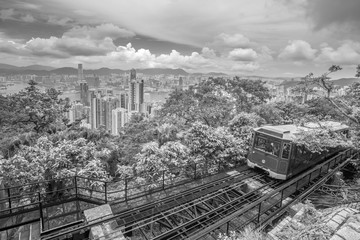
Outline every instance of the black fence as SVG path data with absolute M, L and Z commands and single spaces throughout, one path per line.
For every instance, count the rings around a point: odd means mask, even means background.
M 150 178 L 143 178 L 146 173 L 139 172 L 130 177 L 119 179 L 109 182 L 80 176 L 76 176 L 15 186 L 8 187 L 0 189 L 0 233 L 23 225 L 41 221 L 40 222 L 41 231 L 50 231 L 60 225 L 72 224 L 81 220 L 81 214 L 83 210 L 100 204 L 126 201 L 180 185 L 225 171 L 237 167 L 238 165 L 225 163 L 217 163 L 209 164 L 201 163 L 175 167 L 153 172 Z M 66 221 L 59 221 L 60 218 L 64 218 L 71 215 L 76 216 L 70 218 Z M 57 214 L 60 205 L 66 209 Z M 13 218 L 13 221 L 6 221 Z M 64 207 L 67 203 L 68 207 Z

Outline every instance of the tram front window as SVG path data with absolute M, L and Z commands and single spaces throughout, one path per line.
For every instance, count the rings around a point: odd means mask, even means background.
M 290 144 L 288 143 L 283 143 L 283 147 L 282 158 L 287 159 L 289 158 L 290 152 Z
M 259 149 L 266 152 L 276 156 L 279 157 L 280 153 L 280 143 L 271 139 L 268 139 L 261 137 L 258 136 L 255 142 L 255 148 Z

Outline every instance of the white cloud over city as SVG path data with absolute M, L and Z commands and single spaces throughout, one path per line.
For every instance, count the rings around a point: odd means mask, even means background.
M 214 0 L 184 1 L 160 0 L 143 1 L 107 0 L 99 1 L 39 0 L 26 4 L 18 0 L 3 0 L 0 10 L 0 56 L 9 64 L 20 66 L 35 64 L 50 65 L 54 67 L 73 66 L 81 61 L 88 68 L 110 67 L 123 69 L 155 67 L 182 68 L 191 72 L 224 72 L 232 74 L 252 74 L 278 76 L 288 75 L 290 71 L 301 77 L 309 72 L 322 72 L 334 63 L 350 68 L 360 63 L 360 18 L 352 9 L 360 6 L 357 0 L 344 0 L 341 5 L 321 0 L 306 0 L 286 1 L 264 0 L 255 1 L 245 0 L 218 1 Z

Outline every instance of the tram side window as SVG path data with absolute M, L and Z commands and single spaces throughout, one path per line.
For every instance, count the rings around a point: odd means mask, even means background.
M 307 150 L 305 146 L 297 146 L 297 150 L 296 157 L 303 160 L 310 161 L 311 158 L 312 160 L 313 154 L 308 150 Z
M 289 158 L 290 152 L 290 144 L 288 143 L 283 143 L 283 145 L 282 158 L 287 159 Z

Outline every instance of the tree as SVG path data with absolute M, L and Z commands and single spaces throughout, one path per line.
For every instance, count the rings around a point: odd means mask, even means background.
M 188 163 L 189 155 L 189 149 L 179 141 L 169 141 L 160 146 L 157 142 L 151 142 L 144 145 L 140 153 L 135 156 L 136 161 L 133 166 L 137 177 L 136 181 L 141 185 L 146 184 L 150 184 L 150 187 L 158 185 L 158 181 L 164 176 L 164 178 L 170 180 L 179 174 L 180 170 L 175 168 L 177 167 L 186 165 Z
M 199 163 L 204 166 L 203 171 L 204 173 L 211 172 L 215 169 L 217 169 L 219 165 L 226 166 L 232 166 L 244 160 L 246 153 L 246 144 L 244 141 L 233 136 L 228 127 L 220 127 L 214 128 L 203 124 L 197 121 L 184 135 L 184 144 L 187 145 L 190 150 L 191 161 L 195 163 Z
M 344 145 L 359 148 L 360 132 L 360 109 L 357 104 L 357 101 L 352 98 L 352 96 L 358 97 L 355 92 L 353 95 L 346 98 L 338 98 L 336 99 L 331 97 L 331 93 L 334 88 L 334 84 L 330 80 L 329 74 L 342 70 L 341 66 L 334 65 L 329 68 L 329 70 L 320 76 L 316 77 L 311 73 L 305 77 L 312 83 L 316 85 L 325 91 L 325 95 L 321 97 L 323 100 L 327 101 L 334 110 L 344 118 L 347 120 L 348 125 L 350 125 L 352 134 L 351 133 L 352 139 L 344 142 L 342 138 L 338 135 L 331 131 L 331 129 L 327 129 L 313 133 L 308 137 L 306 133 L 302 133 L 299 138 L 299 142 L 308 146 L 311 151 L 311 146 L 318 146 L 320 141 L 322 147 L 332 147 L 335 145 Z M 359 77 L 360 68 L 358 65 L 356 71 L 356 76 Z
M 63 114 L 68 110 L 69 106 L 67 102 L 58 98 L 61 93 L 54 89 L 50 89 L 46 92 L 42 92 L 36 87 L 37 83 L 31 80 L 28 87 L 18 93 L 9 96 L 7 100 L 7 108 L 11 111 L 12 115 L 8 123 L 13 125 L 13 127 L 19 128 L 25 128 L 25 131 L 32 130 L 38 133 L 52 131 L 50 132 L 56 131 L 57 128 L 62 127 L 65 120 Z
M 276 104 L 268 103 L 264 104 L 257 105 L 252 108 L 252 112 L 256 113 L 259 116 L 266 121 L 266 123 L 275 125 L 282 124 L 285 122 L 283 118 L 281 117 L 282 113 L 280 109 L 276 107 Z
M 300 104 L 296 102 L 280 102 L 276 103 L 276 108 L 279 109 L 278 115 L 279 114 L 284 124 L 291 124 L 296 122 L 300 120 L 305 116 L 308 115 L 308 105 L 306 104 Z
M 262 125 L 265 123 L 265 120 L 255 113 L 250 113 L 242 112 L 238 114 L 229 122 L 229 130 L 231 134 L 239 140 L 243 141 L 244 145 L 243 151 L 248 151 L 251 145 L 251 144 L 253 129 Z M 247 152 L 244 154 L 247 155 Z
M 229 90 L 232 94 L 232 96 L 236 99 L 237 109 L 239 111 L 250 111 L 252 107 L 261 104 L 266 103 L 267 100 L 271 98 L 268 88 L 265 86 L 265 82 L 258 80 L 255 81 L 246 79 L 242 79 L 237 76 L 230 81 L 228 86 Z
M 48 187 L 53 190 L 62 188 L 64 184 L 69 184 L 69 182 L 65 182 L 60 179 L 77 175 L 87 177 L 96 178 L 100 180 L 108 180 L 109 178 L 101 158 L 109 153 L 108 149 L 96 150 L 95 145 L 87 141 L 83 138 L 79 138 L 75 140 L 61 140 L 53 142 L 48 136 L 41 136 L 36 142 L 35 146 L 22 146 L 18 153 L 11 157 L 0 161 L 0 172 L 6 185 L 21 185 L 41 181 L 50 181 Z M 30 189 L 33 191 L 42 189 Z M 35 187 L 34 185 L 28 185 Z
M 351 114 L 347 113 L 349 109 L 351 112 L 351 106 L 349 106 L 345 103 L 341 105 L 334 100 L 331 96 L 331 94 L 334 89 L 334 83 L 330 81 L 330 79 L 329 75 L 342 69 L 340 66 L 334 65 L 330 67 L 328 71 L 321 75 L 322 76 L 315 77 L 313 73 L 308 74 L 305 78 L 309 82 L 315 85 L 316 85 L 325 91 L 325 96 L 322 97 L 327 100 L 331 105 L 333 107 L 341 114 L 349 120 L 357 125 L 359 125 L 360 123 L 360 119 L 357 118 Z M 358 65 L 356 77 L 357 76 L 359 75 L 359 67 Z
M 236 113 L 240 111 L 250 111 L 251 107 L 264 103 L 270 98 L 268 89 L 264 86 L 264 82 L 241 79 L 237 77 L 233 79 L 215 78 L 210 78 L 203 81 L 197 86 L 195 88 L 183 91 L 176 91 L 172 94 L 170 96 L 161 111 L 161 116 L 163 117 L 172 115 L 185 120 L 188 126 L 197 121 L 201 122 L 209 126 L 215 127 L 222 126 L 226 126 L 229 120 L 233 118 Z

